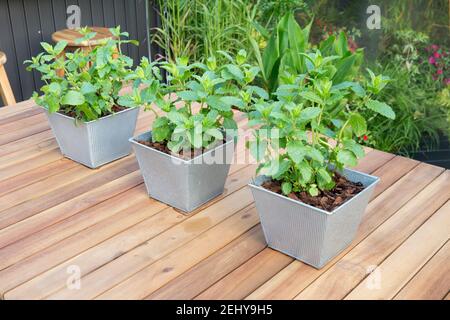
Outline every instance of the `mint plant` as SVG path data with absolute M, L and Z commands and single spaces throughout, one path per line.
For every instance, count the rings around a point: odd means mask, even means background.
M 128 32 L 120 32 L 120 27 L 110 29 L 114 39 L 105 40 L 101 45 L 90 46 L 89 50 L 78 49 L 73 52 L 63 52 L 67 45 L 67 41 L 60 41 L 54 46 L 44 42 L 40 43 L 45 51 L 24 62 L 28 64 L 27 70 L 36 70 L 42 74 L 41 79 L 46 83 L 41 88 L 42 95 L 34 91 L 33 98 L 37 104 L 47 109 L 49 113 L 59 112 L 73 117 L 78 120 L 89 121 L 114 113 L 114 107 L 119 104 L 119 92 L 124 85 L 123 80 L 132 73 L 133 60 L 122 53 L 121 45 L 125 43 L 137 44 L 135 40 L 122 40 L 128 36 Z M 83 28 L 79 30 L 83 36 L 78 42 L 84 41 L 88 42 L 97 34 L 87 28 Z
M 361 112 L 370 111 L 373 117 L 381 116 L 394 119 L 395 115 L 391 107 L 375 98 L 390 80 L 382 75 L 376 75 L 368 69 L 370 80 L 358 81 L 353 76 L 353 81 L 346 81 L 336 84 L 332 81 L 337 71 L 332 65 L 337 56 L 322 56 L 321 51 L 317 50 L 305 55 L 307 73 L 298 75 L 285 75 L 283 84 L 275 91 L 276 101 L 261 101 L 255 104 L 255 110 L 249 113 L 250 125 L 258 127 L 254 130 L 255 139 L 249 142 L 250 152 L 260 164 L 257 170 L 281 183 L 282 192 L 286 195 L 306 191 L 312 196 L 318 196 L 321 191 L 330 190 L 336 185 L 333 179 L 335 171 L 348 166 L 356 166 L 358 158 L 364 157 L 364 148 L 355 141 L 366 133 L 367 123 Z
M 150 63 L 145 57 L 134 73 L 127 78 L 134 81 L 133 93 L 122 98 L 121 103 L 128 106 L 141 105 L 155 113 L 156 118 L 152 126 L 152 141 L 166 143 L 169 149 L 174 153 L 178 153 L 182 150 L 192 150 L 209 147 L 225 139 L 225 130 L 238 128 L 233 117 L 233 106 L 242 110 L 249 110 L 256 101 L 265 99 L 269 96 L 264 90 L 251 84 L 258 73 L 259 68 L 246 63 L 247 56 L 245 50 L 240 50 L 235 59 L 225 52 L 219 52 L 229 62 L 223 65 L 218 65 L 214 56 L 207 59 L 206 63 L 195 63 L 189 64 L 187 58 L 180 58 L 175 62 Z M 164 69 L 167 75 L 167 83 L 162 82 L 159 68 Z

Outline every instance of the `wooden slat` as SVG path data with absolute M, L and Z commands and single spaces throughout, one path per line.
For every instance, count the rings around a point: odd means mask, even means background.
M 47 130 L 40 133 L 35 134 L 18 140 L 1 146 L 0 151 L 0 157 L 4 158 L 5 156 L 16 152 L 20 152 L 25 149 L 25 150 L 36 145 L 37 144 L 42 143 L 46 141 L 54 139 L 51 130 Z
M 0 197 L 8 193 L 35 183 L 42 180 L 70 169 L 78 165 L 75 162 L 65 158 L 48 164 L 26 172 L 6 180 L 0 181 Z
M 203 233 L 190 242 L 138 272 L 118 285 L 97 297 L 100 299 L 142 299 L 156 290 L 169 281 L 178 276 L 202 260 L 229 243 L 254 226 L 258 223 L 258 216 L 255 208 L 251 207 L 240 211 L 216 226 Z
M 69 217 L 97 203 L 104 201 L 138 185 L 142 183 L 142 178 L 139 172 L 134 172 L 130 174 L 110 182 L 87 193 L 81 195 L 70 200 L 48 209 L 38 214 L 14 224 L 0 231 L 0 235 L 1 243 L 5 245 L 10 244 L 24 237 Z M 1 263 L 6 264 L 3 261 Z
M 236 269 L 224 278 L 219 281 L 196 297 L 196 299 L 241 299 L 248 295 L 256 288 L 263 284 L 269 278 L 284 268 L 292 262 L 292 258 L 277 251 L 268 248 L 262 251 L 254 257 Z M 264 265 L 264 269 L 260 267 Z
M 45 283 L 46 295 L 61 288 L 65 285 L 67 263 L 69 266 L 75 264 L 82 267 L 84 275 L 117 258 L 126 251 L 130 250 L 159 233 L 166 229 L 184 221 L 189 216 L 181 215 L 170 207 L 163 211 L 154 219 L 146 221 L 137 225 L 133 228 L 113 237 L 104 243 L 91 250 L 85 252 L 67 262 L 62 265 L 55 268 L 34 279 L 31 283 L 26 284 L 20 288 L 21 292 L 26 292 L 28 297 L 33 297 L 34 294 L 42 298 L 43 292 L 39 291 L 42 286 L 40 283 Z M 57 253 L 53 259 L 47 259 L 43 262 L 23 261 L 23 272 L 12 272 L 10 283 L 16 284 L 24 281 L 22 276 L 17 277 L 17 274 L 22 274 L 29 269 L 33 269 L 34 276 L 63 261 Z M 248 168 L 239 171 L 229 177 L 226 184 L 226 194 L 230 194 L 240 189 L 246 184 L 253 169 Z M 201 214 L 202 211 L 196 214 L 202 216 L 208 212 L 218 208 L 224 208 L 219 197 L 205 205 L 203 209 L 206 213 Z M 77 243 L 79 235 L 76 235 L 69 241 Z M 205 227 L 201 223 L 201 217 L 196 221 L 200 221 L 198 227 Z M 242 204 L 236 204 L 236 208 L 247 205 L 244 203 Z M 178 241 L 184 240 L 178 236 Z M 71 250 L 75 252 L 81 248 Z M 28 242 L 34 242 L 30 238 Z M 89 239 L 91 245 L 93 240 Z M 116 249 L 111 251 L 111 247 Z M 46 269 L 42 269 L 44 264 Z M 63 225 L 61 228 L 66 229 Z
M 388 299 L 393 298 L 396 294 L 449 239 L 450 221 L 450 200 L 431 217 L 394 252 L 372 272 L 381 274 L 381 281 L 380 285 L 373 289 L 373 279 L 369 276 L 354 289 L 345 299 Z
M 47 120 L 46 115 L 41 112 L 18 120 L 13 120 L 6 123 L 0 125 L 0 134 L 2 135 L 9 134 L 13 132 L 33 125 L 39 123 L 46 123 Z M 33 109 L 29 111 L 34 111 Z
M 29 110 L 17 112 L 13 114 L 9 115 L 1 116 L 0 119 L 0 125 L 3 125 L 12 122 L 20 120 L 39 114 L 43 112 L 44 111 L 37 107 L 35 108 L 30 108 Z M 8 109 L 13 108 L 16 106 L 12 106 L 10 107 L 5 107 L 1 109 Z
M 234 270 L 254 256 L 267 246 L 260 225 L 258 225 L 253 228 L 229 244 L 178 277 L 152 294 L 146 297 L 146 299 L 168 300 L 182 299 L 191 299 L 199 294 L 215 283 L 219 279 L 225 276 L 229 273 Z
M 426 264 L 394 298 L 398 300 L 423 300 L 428 299 L 435 300 L 445 298 L 450 289 L 450 242 L 448 241 Z
M 368 207 L 361 223 L 356 237 L 352 244 L 319 271 L 298 261 L 295 261 L 250 295 L 248 299 L 292 299 L 301 291 L 348 253 L 354 247 L 378 227 L 384 221 L 392 215 L 439 175 L 444 170 L 428 165 L 420 164 L 407 174 L 387 189 L 371 202 Z M 384 172 L 395 175 L 398 168 L 392 166 L 390 171 L 384 168 L 379 169 L 380 176 Z M 378 175 L 377 171 L 373 174 Z
M 251 203 L 251 196 L 249 190 L 246 188 L 237 191 L 219 201 L 215 204 L 189 218 L 133 250 L 129 251 L 120 257 L 82 278 L 83 284 L 83 290 L 76 292 L 64 289 L 50 297 L 54 298 L 93 298 L 129 277 L 140 270 L 151 265 L 155 262 L 177 248 L 187 243 L 204 232 L 233 215 L 240 210 Z M 183 254 L 183 257 L 190 255 Z M 224 237 L 221 234 L 219 238 Z
M 445 172 L 441 175 L 430 184 L 396 213 L 379 227 L 363 241 L 354 248 L 337 263 L 328 270 L 295 298 L 298 299 L 339 299 L 343 298 L 361 281 L 365 278 L 369 270 L 380 263 L 407 238 L 438 209 L 450 198 L 450 173 Z

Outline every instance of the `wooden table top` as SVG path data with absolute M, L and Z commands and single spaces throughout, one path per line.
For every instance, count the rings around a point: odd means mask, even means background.
M 76 40 L 84 36 L 75 29 L 65 29 L 57 31 L 52 34 L 52 41 L 57 42 L 63 40 L 67 41 L 69 47 L 86 47 L 90 45 L 95 46 L 99 44 L 104 40 L 114 38 L 108 28 L 102 27 L 89 27 L 92 31 L 97 33 L 95 37 L 88 41 L 84 41 L 76 44 Z
M 233 164 L 226 185 L 226 192 L 190 215 L 184 215 L 162 203 L 148 198 L 134 154 L 95 170 L 90 169 L 62 157 L 43 112 L 29 100 L 16 105 L 0 109 L 0 293 L 3 299 L 119 299 L 328 299 L 449 299 L 450 279 L 450 171 L 434 166 L 380 151 L 369 149 L 356 169 L 381 177 L 355 239 L 348 248 L 323 268 L 317 270 L 276 251 L 267 248 L 252 197 L 247 184 L 254 174 L 255 165 Z M 136 132 L 148 131 L 153 118 L 152 113 L 141 112 Z M 79 271 L 81 275 L 81 288 L 77 290 L 66 286 L 69 277 Z M 245 126 L 244 118 L 238 115 L 241 126 Z

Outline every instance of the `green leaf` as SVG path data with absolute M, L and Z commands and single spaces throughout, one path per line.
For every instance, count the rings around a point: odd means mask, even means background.
M 249 142 L 249 149 L 251 154 L 255 159 L 258 163 L 259 162 L 264 158 L 266 150 L 268 145 L 266 140 L 254 140 Z
M 385 103 L 375 100 L 369 100 L 366 104 L 367 108 L 384 116 L 390 119 L 395 119 L 395 114 L 391 107 Z
M 202 138 L 202 134 L 201 132 L 197 132 L 194 127 L 194 129 L 189 130 L 187 136 L 189 141 L 194 148 L 201 148 L 203 144 Z
M 54 51 L 54 55 L 59 55 L 64 50 L 68 43 L 67 41 L 63 40 L 62 40 L 58 42 L 53 49 Z
M 269 100 L 269 96 L 267 92 L 267 91 L 260 87 L 256 86 L 248 86 L 248 90 L 249 89 L 254 93 L 260 97 L 267 100 L 268 98 Z
M 77 91 L 71 90 L 70 90 L 62 97 L 61 104 L 65 105 L 69 105 L 76 106 L 81 105 L 85 102 L 85 98 L 83 94 Z
M 320 104 L 323 104 L 323 102 L 321 98 L 316 94 L 310 91 L 303 91 L 305 92 L 300 92 L 299 95 L 305 99 L 312 102 Z
M 365 156 L 365 153 L 364 148 L 353 140 L 345 140 L 343 143 L 345 149 L 347 149 L 351 151 L 355 154 L 357 158 L 361 158 Z
M 286 173 L 290 166 L 290 161 L 286 159 L 282 159 L 281 161 L 276 160 L 272 160 L 272 164 L 270 169 L 270 173 L 269 175 L 273 177 L 275 179 L 279 179 L 282 175 Z
M 42 42 L 40 43 L 42 47 L 47 53 L 52 54 L 53 54 L 54 50 L 52 46 L 49 44 L 45 42 Z
M 243 108 L 244 107 L 244 103 L 242 99 L 232 96 L 223 96 L 225 97 L 221 97 L 220 100 L 221 101 L 226 105 L 230 107 L 235 106 L 239 108 Z
M 286 147 L 288 155 L 290 156 L 293 161 L 297 164 L 303 161 L 304 158 L 306 153 L 305 147 L 303 146 L 302 142 L 298 141 L 292 141 L 288 142 Z
M 352 167 L 357 165 L 357 159 L 353 152 L 343 149 L 338 152 L 337 157 L 338 162 L 342 163 L 344 166 L 348 166 Z
M 83 82 L 80 89 L 81 93 L 84 95 L 95 93 L 97 92 L 97 89 L 94 85 L 89 82 Z
M 298 166 L 299 171 L 301 176 L 300 178 L 300 182 L 304 184 L 308 183 L 311 180 L 313 173 L 312 169 L 308 163 L 309 162 L 303 161 Z
M 224 118 L 223 121 L 223 126 L 225 129 L 232 130 L 230 129 L 234 130 L 238 129 L 237 123 L 236 123 L 234 119 L 230 118 Z
M 183 114 L 177 111 L 172 111 L 166 114 L 169 120 L 173 123 L 177 125 L 179 125 L 183 124 L 188 121 L 188 118 Z
M 321 152 L 318 150 L 310 146 L 309 145 L 306 149 L 306 155 L 312 159 L 313 160 L 322 163 L 324 162 L 324 158 Z
M 57 96 L 59 96 L 61 92 L 61 88 L 60 84 L 56 82 L 52 82 L 48 87 L 48 92 L 53 94 Z
M 353 84 L 351 88 L 354 93 L 358 96 L 360 97 L 364 97 L 366 94 L 365 90 L 362 87 L 359 83 L 354 83 L 356 84 Z
M 240 69 L 240 68 L 234 65 L 229 64 L 225 66 L 226 69 L 236 80 L 241 81 L 244 79 L 244 75 Z
M 321 108 L 319 107 L 307 107 L 301 111 L 300 118 L 303 120 L 310 120 L 315 118 L 320 114 L 321 110 Z
M 210 107 L 219 111 L 225 112 L 231 110 L 231 106 L 223 101 L 222 102 L 222 97 L 216 96 L 208 96 L 206 100 L 206 104 Z
M 326 186 L 330 184 L 333 181 L 331 176 L 328 171 L 324 168 L 320 168 L 317 172 L 317 181 L 320 189 L 326 189 Z
M 199 99 L 199 98 L 196 92 L 192 91 L 179 91 L 181 92 L 177 92 L 177 96 L 181 98 L 184 101 L 195 101 Z
M 292 184 L 289 182 L 283 182 L 281 186 L 283 194 L 288 195 L 292 192 Z
M 318 186 L 313 185 L 308 189 L 308 193 L 312 196 L 314 196 L 314 197 L 319 195 L 319 191 L 317 187 Z
M 223 134 L 219 129 L 215 128 L 207 129 L 205 133 L 213 137 L 217 140 L 223 140 Z
M 166 117 L 159 117 L 154 120 L 154 121 L 152 125 L 152 137 L 153 141 L 157 141 L 158 142 L 166 140 L 170 138 L 171 130 L 169 124 L 169 119 Z
M 358 137 L 361 136 L 366 133 L 367 129 L 367 124 L 364 118 L 364 117 L 359 114 L 355 113 L 354 113 L 350 115 L 349 122 L 354 132 Z

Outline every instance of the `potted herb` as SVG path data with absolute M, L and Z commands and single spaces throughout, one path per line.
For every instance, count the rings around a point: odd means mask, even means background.
M 390 107 L 374 98 L 390 80 L 380 75 L 375 76 L 369 69 L 370 79 L 363 83 L 355 81 L 347 81 L 334 85 L 332 79 L 336 70 L 333 66 L 334 56 L 325 57 L 318 51 L 306 55 L 307 73 L 297 76 L 284 77 L 284 82 L 276 90 L 276 101 L 255 104 L 256 110 L 249 113 L 251 125 L 258 127 L 254 132 L 255 138 L 249 144 L 250 152 L 260 163 L 257 173 L 262 173 L 250 184 L 266 239 L 270 247 L 285 253 L 317 268 L 321 267 L 341 251 L 352 241 L 378 178 L 345 168 L 356 166 L 358 158 L 364 157 L 364 149 L 357 142 L 358 137 L 364 137 L 366 130 L 366 119 L 361 115 L 361 111 L 371 111 L 373 117 L 383 116 L 392 119 L 396 116 Z
M 121 105 L 119 101 L 119 93 L 124 86 L 124 80 L 133 73 L 133 60 L 121 52 L 121 44 L 135 41 L 120 39 L 129 35 L 125 32 L 121 32 L 119 27 L 110 30 L 114 37 L 101 44 L 84 51 L 79 49 L 73 52 L 64 52 L 67 43 L 62 41 L 53 46 L 47 43 L 40 43 L 45 51 L 28 61 L 28 70 L 35 70 L 41 73 L 44 84 L 41 88 L 42 96 L 35 92 L 33 97 L 37 104 L 45 108 L 48 119 L 61 151 L 65 156 L 92 168 L 97 167 L 129 154 L 131 150 L 128 140 L 133 134 L 138 116 L 139 109 Z M 97 35 L 86 28 L 81 28 L 80 33 L 84 36 L 78 41 L 88 41 Z
M 162 83 L 157 62 L 149 63 L 147 59 L 143 59 L 134 76 L 135 89 L 131 95 L 124 96 L 123 103 L 130 105 L 142 104 L 157 115 L 151 130 L 131 139 L 149 195 L 154 198 L 186 212 L 192 211 L 206 202 L 222 193 L 231 162 L 233 158 L 235 130 L 237 126 L 234 120 L 232 107 L 247 109 L 253 102 L 266 94 L 262 89 L 250 85 L 260 69 L 246 64 L 246 53 L 242 49 L 235 59 L 222 52 L 230 62 L 222 66 L 218 66 L 214 57 L 209 58 L 205 64 L 201 63 L 188 64 L 188 59 L 179 59 L 175 62 L 162 62 L 160 66 L 167 73 L 167 83 Z M 162 116 L 156 112 L 156 108 L 161 110 Z M 145 89 L 138 90 L 139 85 Z

